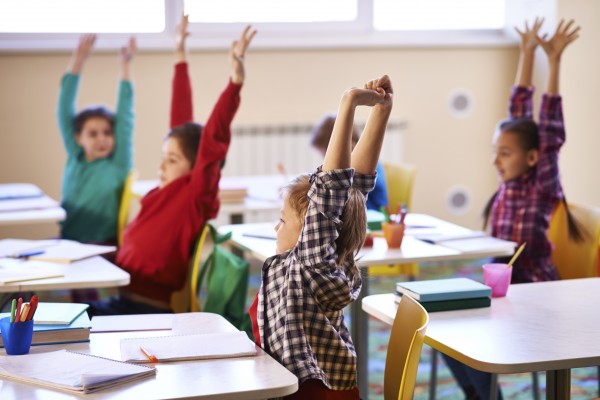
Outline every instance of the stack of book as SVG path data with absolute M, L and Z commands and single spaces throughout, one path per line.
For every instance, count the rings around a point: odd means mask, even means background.
M 83 342 L 89 341 L 91 326 L 91 322 L 86 311 L 89 305 L 80 303 L 46 303 L 40 302 L 35 314 L 32 338 L 32 345 L 60 344 L 64 343 Z M 4 346 L 1 336 L 0 337 L 0 347 Z M 10 313 L 3 313 L 0 317 L 8 316 Z
M 449 279 L 443 279 L 420 281 L 400 282 L 396 283 L 395 300 L 397 303 L 401 301 L 402 296 L 408 295 L 421 303 L 428 312 L 453 310 L 474 308 L 489 307 L 491 303 L 491 288 L 477 281 L 467 278 L 451 278 Z
M 245 199 L 248 195 L 248 191 L 247 187 L 241 186 L 227 185 L 220 181 L 219 191 L 218 195 L 219 199 L 222 204 L 243 203 Z

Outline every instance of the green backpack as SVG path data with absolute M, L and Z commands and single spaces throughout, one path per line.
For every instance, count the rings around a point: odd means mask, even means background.
M 248 284 L 249 266 L 248 262 L 220 246 L 231 237 L 231 233 L 220 236 L 212 225 L 208 225 L 214 245 L 212 252 L 202 265 L 198 278 L 198 288 L 202 287 L 205 276 L 207 275 L 206 294 L 203 311 L 215 313 L 224 317 L 237 328 L 246 332 L 253 341 L 251 322 L 248 313 L 245 312 L 245 308 Z

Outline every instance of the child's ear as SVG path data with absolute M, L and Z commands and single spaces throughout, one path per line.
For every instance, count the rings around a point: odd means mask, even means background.
M 532 149 L 527 152 L 527 163 L 529 167 L 533 167 L 537 164 L 539 156 L 539 152 L 538 149 Z

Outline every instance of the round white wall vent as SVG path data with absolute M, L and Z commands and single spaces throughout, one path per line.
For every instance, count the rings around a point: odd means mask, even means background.
M 466 187 L 457 185 L 450 188 L 447 194 L 446 199 L 446 205 L 450 213 L 457 215 L 464 215 L 470 210 L 471 206 L 471 198 L 472 198 L 470 190 Z
M 473 108 L 473 97 L 470 92 L 465 89 L 458 89 L 450 93 L 449 99 L 449 111 L 452 116 L 456 118 L 464 118 L 470 115 Z

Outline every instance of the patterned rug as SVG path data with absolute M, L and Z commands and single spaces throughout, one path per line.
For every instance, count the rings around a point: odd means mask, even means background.
M 383 400 L 383 379 L 386 353 L 391 327 L 372 317 L 369 320 L 369 400 Z M 474 260 L 465 262 L 449 262 L 442 264 L 421 263 L 419 279 L 430 279 L 463 276 L 482 281 L 481 266 L 488 260 Z M 598 397 L 598 376 L 596 367 L 589 368 L 579 368 L 571 370 L 571 399 L 576 400 L 590 399 Z M 532 373 L 499 375 L 499 384 L 502 390 L 504 399 L 533 399 L 532 384 Z M 442 359 L 438 356 L 438 374 L 436 394 L 437 399 L 463 400 L 464 396 Z M 420 361 L 414 398 L 418 400 L 429 399 L 429 385 L 431 366 L 431 349 L 426 344 L 423 349 Z M 397 281 L 407 279 L 402 276 L 380 276 L 370 278 L 370 294 L 391 293 Z M 248 302 L 252 301 L 260 283 L 260 265 L 251 262 L 251 272 L 248 298 Z M 545 398 L 545 373 L 539 373 L 540 398 Z M 347 323 L 351 325 L 350 312 L 346 312 Z

